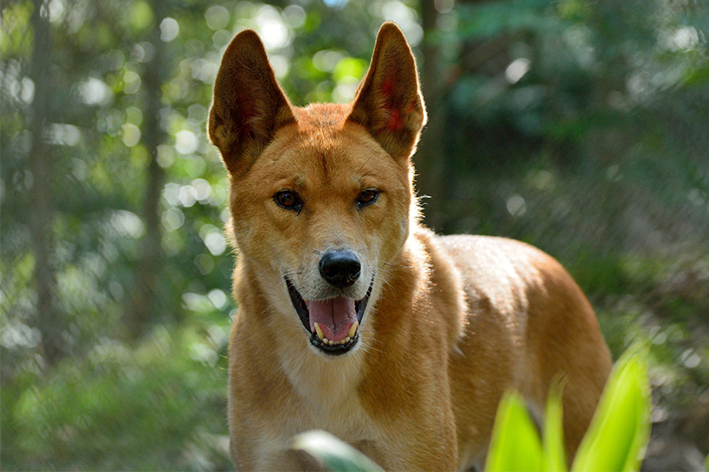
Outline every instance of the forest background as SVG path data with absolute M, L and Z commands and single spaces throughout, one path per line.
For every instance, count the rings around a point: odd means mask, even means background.
M 205 127 L 213 81 L 225 46 L 237 31 L 250 26 L 261 34 L 279 79 L 295 105 L 316 101 L 349 101 L 367 67 L 377 29 L 385 19 L 402 26 L 417 55 L 430 120 L 415 159 L 427 225 L 442 233 L 474 233 L 518 238 L 549 252 L 566 266 L 591 299 L 614 357 L 637 341 L 648 347 L 653 393 L 653 435 L 645 470 L 698 470 L 709 449 L 709 8 L 708 0 L 421 0 L 299 0 L 264 3 L 224 0 L 3 0 L 0 19 L 1 182 L 0 347 L 2 470 L 231 470 L 226 419 L 226 342 L 235 307 L 229 291 L 234 256 L 225 239 L 227 183 L 219 155 L 206 138 Z

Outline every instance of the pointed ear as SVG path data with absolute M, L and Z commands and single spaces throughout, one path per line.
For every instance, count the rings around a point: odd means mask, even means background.
M 211 140 L 219 149 L 223 160 L 229 172 L 237 175 L 247 171 L 272 139 L 278 129 L 295 121 L 291 107 L 285 95 L 278 84 L 267 57 L 265 49 L 256 32 L 252 30 L 244 30 L 235 36 L 224 53 L 214 87 L 214 96 L 209 118 L 208 133 Z
M 380 29 L 369 69 L 358 89 L 348 121 L 362 125 L 395 160 L 408 160 L 414 151 L 422 128 L 426 120 L 426 111 L 420 90 L 415 60 L 412 52 L 402 32 L 397 25 L 391 22 L 385 22 Z

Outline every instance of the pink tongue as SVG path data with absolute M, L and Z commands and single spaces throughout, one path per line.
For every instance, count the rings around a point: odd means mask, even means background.
M 311 332 L 315 332 L 315 323 L 319 324 L 326 338 L 333 341 L 340 341 L 346 337 L 351 326 L 357 320 L 357 316 L 355 308 L 354 299 L 343 297 L 338 297 L 333 299 L 312 301 L 305 301 L 309 314 Z

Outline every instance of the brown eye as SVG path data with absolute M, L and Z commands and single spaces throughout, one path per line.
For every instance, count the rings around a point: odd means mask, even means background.
M 379 191 L 372 189 L 368 189 L 363 191 L 359 195 L 357 199 L 357 205 L 361 208 L 372 204 L 378 199 Z
M 275 202 L 282 208 L 296 211 L 300 211 L 302 206 L 302 202 L 296 193 L 292 191 L 284 190 L 286 191 L 281 191 L 275 194 L 274 197 Z

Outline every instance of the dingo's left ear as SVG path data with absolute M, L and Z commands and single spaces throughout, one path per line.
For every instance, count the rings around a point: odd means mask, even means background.
M 348 121 L 362 125 L 379 143 L 387 153 L 397 160 L 409 160 L 419 139 L 420 132 L 426 120 L 426 111 L 420 90 L 415 60 L 412 52 L 402 32 L 397 25 L 391 22 L 386 22 L 380 27 L 369 70 L 360 85 Z
M 232 175 L 239 175 L 248 170 L 271 140 L 279 128 L 295 121 L 291 107 L 285 95 L 278 84 L 267 57 L 263 44 L 254 30 L 244 30 L 235 36 L 224 53 L 214 87 L 214 97 L 209 118 L 208 131 L 210 139 L 219 149 L 226 167 Z

